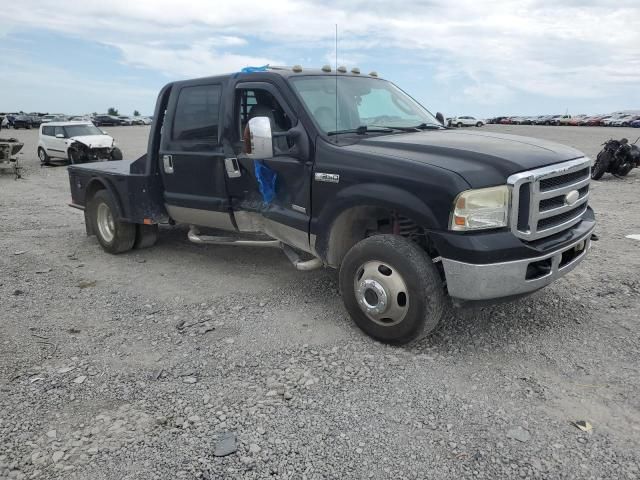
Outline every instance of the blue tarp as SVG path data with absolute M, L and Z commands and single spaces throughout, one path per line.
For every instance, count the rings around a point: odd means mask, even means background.
M 267 71 L 269 66 L 268 64 L 263 66 L 259 67 L 250 66 L 242 68 L 241 71 L 243 73 L 250 73 Z
M 261 161 L 254 161 L 254 166 L 255 174 L 259 187 L 260 192 L 262 195 L 264 203 L 268 205 L 272 202 L 275 195 L 275 189 L 277 177 L 277 173 Z

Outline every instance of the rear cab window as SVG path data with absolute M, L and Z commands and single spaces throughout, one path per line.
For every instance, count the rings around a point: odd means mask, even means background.
M 188 151 L 199 151 L 219 143 L 220 107 L 222 88 L 220 84 L 209 84 L 182 87 L 179 91 L 174 113 L 170 139 L 173 146 L 179 150 Z

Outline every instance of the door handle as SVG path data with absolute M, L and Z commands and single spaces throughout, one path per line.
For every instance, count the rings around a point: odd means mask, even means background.
M 174 173 L 173 160 L 172 155 L 163 155 L 163 164 L 165 173 Z
M 237 178 L 241 176 L 241 171 L 240 171 L 238 159 L 234 157 L 235 158 L 225 158 L 225 167 L 227 174 L 229 178 Z

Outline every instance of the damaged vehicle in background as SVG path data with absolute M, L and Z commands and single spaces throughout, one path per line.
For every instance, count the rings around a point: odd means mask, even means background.
M 51 122 L 40 126 L 38 146 L 38 154 L 41 164 L 49 164 L 51 159 L 55 158 L 68 160 L 72 164 L 100 161 L 119 160 L 123 158 L 121 150 L 115 144 L 115 140 L 104 131 L 99 129 L 90 122 L 83 123 L 71 122 Z

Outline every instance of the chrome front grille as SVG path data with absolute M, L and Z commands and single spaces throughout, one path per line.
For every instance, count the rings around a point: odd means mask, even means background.
M 552 235 L 567 229 L 579 222 L 587 208 L 589 194 L 590 172 L 591 161 L 587 157 L 516 174 L 509 177 L 508 183 L 512 188 L 512 200 L 510 216 L 511 229 L 515 235 L 526 240 L 534 240 Z M 574 197 L 573 202 L 567 201 Z

